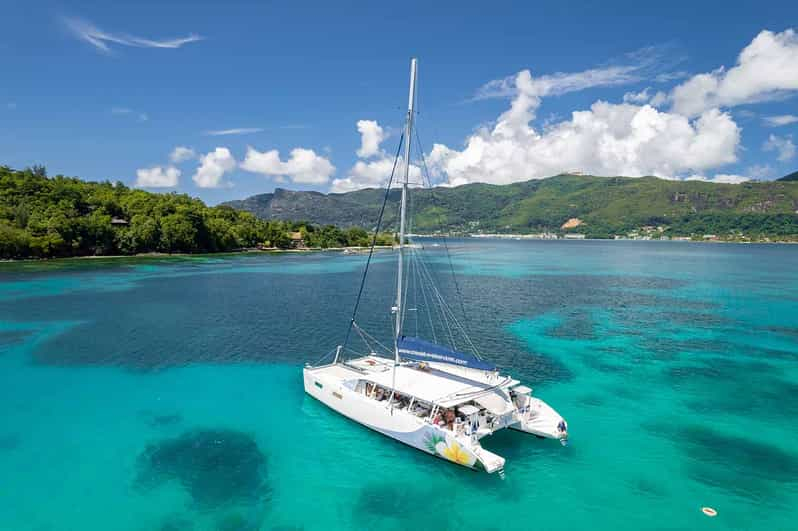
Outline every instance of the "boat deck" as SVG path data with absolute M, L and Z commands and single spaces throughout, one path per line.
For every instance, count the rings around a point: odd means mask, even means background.
M 449 407 L 470 400 L 472 396 L 480 395 L 480 400 L 486 396 L 493 397 L 494 403 L 498 401 L 505 402 L 507 399 L 501 389 L 497 389 L 495 384 L 475 380 L 433 368 L 423 370 L 411 365 L 401 365 L 397 367 L 394 381 L 393 361 L 376 356 L 366 356 L 341 364 L 329 365 L 312 369 L 315 373 L 328 375 L 344 381 L 362 379 L 370 381 L 388 389 L 395 388 L 398 393 L 409 395 L 423 401 Z

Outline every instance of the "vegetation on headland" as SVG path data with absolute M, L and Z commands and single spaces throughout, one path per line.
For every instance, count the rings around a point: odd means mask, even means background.
M 639 232 L 645 227 L 654 227 L 658 238 L 688 237 L 688 238 L 749 241 L 798 241 L 798 182 L 786 180 L 735 184 L 722 184 L 699 181 L 675 181 L 656 178 L 600 177 L 581 175 L 559 175 L 549 178 L 502 185 L 470 184 L 457 187 L 414 190 L 412 195 L 413 231 L 421 233 L 445 232 L 453 234 L 494 233 L 528 234 L 532 233 L 583 234 L 588 238 L 613 238 Z M 377 216 L 385 191 L 369 189 L 339 194 L 324 194 L 317 192 L 298 192 L 278 189 L 274 192 L 227 203 L 235 208 L 251 212 L 263 219 L 307 219 L 314 223 L 368 227 Z M 384 226 L 395 227 L 399 190 L 391 191 Z M 580 219 L 580 225 L 563 228 L 568 219 Z
M 19 171 L 0 165 L 0 259 L 122 255 L 154 252 L 167 253 L 201 253 L 224 252 L 248 248 L 322 248 L 370 245 L 372 236 L 360 227 L 340 228 L 286 220 L 262 220 L 251 214 L 225 206 L 208 207 L 199 199 L 176 193 L 160 194 L 130 188 L 121 183 L 91 182 L 60 176 L 49 178 L 42 166 Z M 393 241 L 391 234 L 379 234 L 378 243 L 390 245 Z

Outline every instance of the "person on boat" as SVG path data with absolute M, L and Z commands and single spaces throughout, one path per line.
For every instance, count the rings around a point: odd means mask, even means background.
M 445 424 L 446 426 L 449 430 L 453 430 L 454 426 L 455 415 L 454 410 L 451 409 L 447 409 L 444 415 Z
M 377 401 L 382 401 L 386 399 L 385 392 L 383 388 L 378 386 L 377 390 L 376 395 L 375 397 Z
M 367 382 L 365 388 L 365 393 L 367 397 L 371 397 L 374 388 L 374 384 Z

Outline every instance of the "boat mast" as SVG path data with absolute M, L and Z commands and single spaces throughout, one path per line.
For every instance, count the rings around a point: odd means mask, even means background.
M 415 89 L 417 69 L 417 59 L 412 57 L 410 68 L 410 82 L 405 133 L 404 166 L 404 175 L 402 181 L 400 216 L 399 245 L 397 280 L 396 316 L 395 327 L 396 334 L 395 341 L 395 363 L 399 363 L 399 350 L 398 343 L 402 333 L 403 274 L 406 216 L 406 205 L 408 189 L 410 162 L 410 148 L 411 144 L 415 97 Z

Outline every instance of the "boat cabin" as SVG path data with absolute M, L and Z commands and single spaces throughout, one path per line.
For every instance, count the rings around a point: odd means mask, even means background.
M 370 399 L 391 406 L 393 410 L 406 413 L 458 435 L 481 437 L 508 425 L 516 408 L 516 392 L 508 392 L 506 387 L 479 383 L 467 378 L 449 374 L 445 379 L 434 373 L 441 372 L 422 362 L 398 366 L 394 383 L 392 368 L 372 364 L 363 376 L 355 381 L 350 381 L 348 387 Z M 518 382 L 508 380 L 502 383 L 511 385 Z

